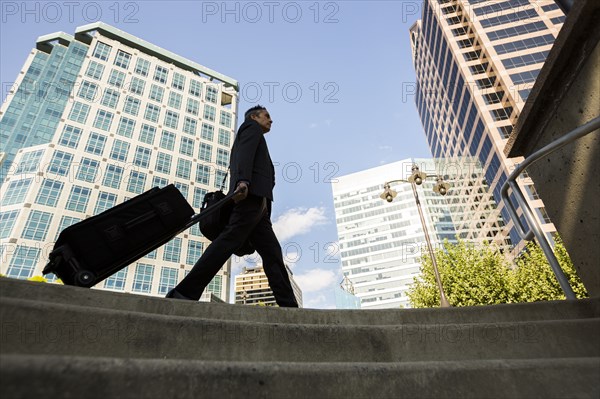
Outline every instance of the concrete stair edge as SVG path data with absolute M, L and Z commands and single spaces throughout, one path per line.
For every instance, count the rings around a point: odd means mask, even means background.
M 220 362 L 150 359 L 85 358 L 71 356 L 3 355 L 0 359 L 0 372 L 4 377 L 0 389 L 2 397 L 17 398 L 43 397 L 48 398 L 84 397 L 89 398 L 164 398 L 169 397 L 184 398 L 211 397 L 219 398 L 278 397 L 297 398 L 315 397 L 322 398 L 396 398 L 400 397 L 471 398 L 503 398 L 526 397 L 555 398 L 597 398 L 600 394 L 600 385 L 596 383 L 600 368 L 600 358 L 444 361 L 395 363 L 362 363 Z
M 117 309 L 140 312 L 209 318 L 283 323 L 318 324 L 379 325 L 407 323 L 428 323 L 459 322 L 463 323 L 541 320 L 551 320 L 591 317 L 600 317 L 600 298 L 595 298 L 572 301 L 557 301 L 450 308 L 362 310 L 338 310 L 292 309 L 181 301 L 131 294 L 25 281 L 5 278 L 0 278 L 0 297 L 24 298 L 48 302 L 70 304 L 74 303 L 95 308 Z
M 343 325 L 286 324 L 205 319 L 94 308 L 67 304 L 53 304 L 10 298 L 0 298 L 3 353 L 47 353 L 98 356 L 109 353 L 116 357 L 147 357 L 195 358 L 209 360 L 241 360 L 272 361 L 285 360 L 308 361 L 316 357 L 324 361 L 409 361 L 421 358 L 428 360 L 438 359 L 501 358 L 549 357 L 548 347 L 552 347 L 554 357 L 600 356 L 600 346 L 597 338 L 600 331 L 600 318 L 566 320 L 464 324 L 359 326 Z

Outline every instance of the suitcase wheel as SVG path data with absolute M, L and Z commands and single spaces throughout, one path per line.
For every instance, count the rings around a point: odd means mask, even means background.
M 86 287 L 91 287 L 96 279 L 96 276 L 92 272 L 85 270 L 81 270 L 83 271 L 78 271 L 75 276 L 75 282 L 77 286 Z

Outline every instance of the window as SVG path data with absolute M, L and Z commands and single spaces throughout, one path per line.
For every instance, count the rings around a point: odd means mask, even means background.
M 535 208 L 535 210 L 537 214 L 539 219 L 545 223 L 552 223 L 552 222 L 544 207 L 539 207 L 541 208 Z
M 210 177 L 211 169 L 208 165 L 198 164 L 197 165 L 196 182 L 201 183 L 199 184 L 209 185 L 209 181 Z
M 200 142 L 200 146 L 199 155 L 199 160 L 207 162 L 211 162 L 212 156 L 212 145 L 205 143 Z
M 86 152 L 97 155 L 102 155 L 107 139 L 107 137 L 103 135 L 98 133 L 92 132 L 87 142 L 85 149 Z
M 150 159 L 152 152 L 152 150 L 148 148 L 140 146 L 137 146 L 134 158 L 134 164 L 141 167 L 146 168 L 148 168 Z
M 105 130 L 106 131 L 110 130 L 110 127 L 112 123 L 113 115 L 113 114 L 109 112 L 102 109 L 98 109 L 94 122 L 93 126 L 99 129 Z
M 166 110 L 164 121 L 164 125 L 167 127 L 174 128 L 172 129 L 177 129 L 179 117 L 178 113 L 175 112 L 170 110 Z
M 231 127 L 231 115 L 230 113 L 225 111 L 221 111 L 220 114 L 220 124 L 229 128 Z
M 540 197 L 534 185 L 526 185 L 525 188 L 528 193 L 531 200 L 536 200 L 540 199 Z
M 180 148 L 179 150 L 180 154 L 189 156 L 193 156 L 193 154 L 194 140 L 190 138 L 184 137 L 181 138 Z
M 188 245 L 188 249 L 187 253 L 186 262 L 189 265 L 194 265 L 196 262 L 200 257 L 202 255 L 203 247 L 202 243 L 198 241 L 189 240 Z
M 172 156 L 171 155 L 159 152 L 157 158 L 155 167 L 155 171 L 161 173 L 169 174 L 172 160 Z
M 135 121 L 132 119 L 125 117 L 121 117 L 119 123 L 116 134 L 117 133 L 119 135 L 130 138 L 133 136 L 133 132 L 135 127 Z
M 502 126 L 498 127 L 499 132 L 504 139 L 507 139 L 510 135 L 511 134 L 513 129 L 512 125 L 507 125 L 509 126 Z
M 4 239 L 9 237 L 14 226 L 16 220 L 20 210 L 11 210 L 13 211 L 1 212 L 0 215 L 0 238 Z
M 192 99 L 188 99 L 187 102 L 186 112 L 196 116 L 199 114 L 199 108 L 200 104 L 199 101 Z
M 554 36 L 551 34 L 520 40 L 515 41 L 497 45 L 493 47 L 499 55 L 505 54 L 522 50 L 527 49 L 538 47 L 551 44 L 554 42 Z
M 154 84 L 152 84 L 149 96 L 149 99 L 159 102 L 162 102 L 164 95 L 164 88 L 161 87 Z
M 159 117 L 160 113 L 160 107 L 157 105 L 151 104 L 147 104 L 144 117 L 147 120 L 154 122 L 158 122 Z
M 84 80 L 81 85 L 79 89 L 78 94 L 79 97 L 89 101 L 95 101 L 96 94 L 98 90 L 98 86 L 94 83 L 89 82 Z
M 216 110 L 213 106 L 206 104 L 204 108 L 204 113 L 203 118 L 207 120 L 212 121 L 214 122 L 216 117 Z
M 98 161 L 86 158 L 82 158 L 76 177 L 79 180 L 94 183 L 96 179 L 99 163 Z
M 229 131 L 223 129 L 219 129 L 218 138 L 218 143 L 225 146 L 229 147 L 230 145 L 230 139 L 231 135 Z
M 104 69 L 104 65 L 99 63 L 95 61 L 90 61 L 90 62 L 86 71 L 85 75 L 92 78 L 96 80 L 101 80 L 103 73 Z
M 172 151 L 174 150 L 175 138 L 175 134 L 167 131 L 163 131 L 161 137 L 161 139 L 159 145 L 161 148 Z
M 114 290 L 123 291 L 125 287 L 126 278 L 127 276 L 127 272 L 128 268 L 125 268 L 105 280 L 104 288 Z
M 118 166 L 109 164 L 106 168 L 104 178 L 103 185 L 107 187 L 118 189 L 122 180 L 123 174 L 123 168 Z
M 116 194 L 100 191 L 93 214 L 96 215 L 102 213 L 102 212 L 115 206 L 117 197 Z
M 123 109 L 123 112 L 134 116 L 137 116 L 139 112 L 140 102 L 140 100 L 134 97 L 128 96 L 127 95 Z
M 120 88 L 123 86 L 124 80 L 126 75 L 123 72 L 113 69 L 110 74 L 108 82 L 109 84 Z
M 110 55 L 110 54 L 112 47 L 106 44 L 99 41 L 96 44 L 94 51 L 92 55 L 93 57 L 98 58 L 104 61 L 107 61 Z
M 47 170 L 49 174 L 54 174 L 58 176 L 68 176 L 70 166 L 73 158 L 72 154 L 56 150 L 51 160 Z
M 482 95 L 487 105 L 495 104 L 501 102 L 503 95 L 504 97 L 504 93 L 505 92 L 501 91 L 499 92 L 495 92 Z
M 201 138 L 206 140 L 209 141 L 213 141 L 214 137 L 214 128 L 213 126 L 206 123 L 202 124 L 201 134 Z
M 177 237 L 164 245 L 164 251 L 163 260 L 173 262 L 180 263 L 181 243 L 182 239 Z
M 153 278 L 154 266 L 141 263 L 137 263 L 136 269 L 134 277 L 133 286 L 132 290 L 135 292 L 150 293 Z
M 194 119 L 186 116 L 184 119 L 184 123 L 183 130 L 184 132 L 189 134 L 194 135 L 196 134 L 197 126 L 197 121 Z
M 221 188 L 222 187 L 226 187 L 227 185 L 227 172 L 225 171 L 220 170 L 216 170 L 215 177 L 215 184 L 219 184 Z
M 64 183 L 56 180 L 48 179 L 44 179 L 41 185 L 36 198 L 35 203 L 52 207 L 56 207 L 59 198 L 63 188 Z
M 154 176 L 152 182 L 152 187 L 157 187 L 162 188 L 168 185 L 169 184 L 169 180 L 166 178 L 165 178 L 158 176 Z
M 144 143 L 153 145 L 156 132 L 156 128 L 152 126 L 146 124 L 142 124 L 142 126 L 139 137 L 139 140 Z
M 133 77 L 130 84 L 129 91 L 135 94 L 139 95 L 143 95 L 144 90 L 145 86 L 145 81 L 139 78 L 135 77 Z
M 134 193 L 139 194 L 143 193 L 146 180 L 146 174 L 144 173 L 132 170 L 130 174 L 128 183 L 127 187 L 127 191 Z
M 224 149 L 218 148 L 217 149 L 217 156 L 216 161 L 217 165 L 227 167 L 229 164 L 229 151 Z
M 490 88 L 494 86 L 496 79 L 495 77 L 486 78 L 488 77 L 482 79 L 476 80 L 476 83 L 479 89 L 481 89 Z
M 196 97 L 200 97 L 201 96 L 202 86 L 201 82 L 194 80 L 190 80 L 189 94 Z
M 117 139 L 117 140 L 114 141 L 109 157 L 112 159 L 119 161 L 124 162 L 127 160 L 127 156 L 129 151 L 129 144 L 126 142 Z
M 155 71 L 154 77 L 154 81 L 165 84 L 167 80 L 168 76 L 168 70 L 165 68 L 160 66 L 156 66 Z
M 71 189 L 71 191 L 66 205 L 66 209 L 78 212 L 84 213 L 86 209 L 92 189 L 75 185 Z
M 208 85 L 206 90 L 205 101 L 213 103 L 217 103 L 218 91 L 216 87 L 212 85 Z
M 119 100 L 120 95 L 118 91 L 110 88 L 105 89 L 105 90 L 101 100 L 101 104 L 103 105 L 114 109 L 117 105 Z
M 7 276 L 10 277 L 20 279 L 26 279 L 31 277 L 38 260 L 41 250 L 42 249 L 22 245 L 18 245 L 7 271 Z
M 508 69 L 516 68 L 529 65 L 532 65 L 544 62 L 549 52 L 547 50 L 542 52 L 527 54 L 507 59 L 502 60 L 503 65 Z
M 47 234 L 52 218 L 52 213 L 33 210 L 29 215 L 22 233 L 21 238 L 31 239 L 37 241 L 45 241 Z
M 40 161 L 43 154 L 45 150 L 36 150 L 38 151 L 33 151 L 25 153 L 21 159 L 16 170 L 15 169 L 15 174 L 36 172 L 38 170 Z
M 191 166 L 192 164 L 190 160 L 179 158 L 177 163 L 176 176 L 176 177 L 181 178 L 188 180 L 190 179 L 191 171 Z
M 540 70 L 534 70 L 532 71 L 527 71 L 520 73 L 510 75 L 511 79 L 512 79 L 514 84 L 516 85 L 534 82 L 539 74 Z
M 72 148 L 76 148 L 79 142 L 81 136 L 82 130 L 73 126 L 69 125 L 65 125 L 62 133 L 59 139 L 58 143 L 61 145 Z
M 182 75 L 178 73 L 174 73 L 172 84 L 172 87 L 177 90 L 183 90 L 185 85 L 185 77 Z
M 150 62 L 146 60 L 139 58 L 138 57 L 134 71 L 137 74 L 145 77 L 148 76 L 149 69 L 150 65 Z
M 502 108 L 494 110 L 491 110 L 490 112 L 495 121 L 499 121 L 509 119 L 513 109 L 512 107 L 505 107 L 507 108 Z
M 161 269 L 161 273 L 158 291 L 159 295 L 166 295 L 168 291 L 175 287 L 178 282 L 178 270 L 175 268 L 164 267 Z
M 118 50 L 117 54 L 114 61 L 114 65 L 125 69 L 129 69 L 128 68 L 131 58 L 131 54 L 125 52 L 121 50 Z
M 182 100 L 182 95 L 178 93 L 172 91 L 169 95 L 168 106 L 169 106 L 173 108 L 180 109 Z
M 77 101 L 75 101 L 68 117 L 70 120 L 84 124 L 86 123 L 87 118 L 90 108 L 90 106 Z

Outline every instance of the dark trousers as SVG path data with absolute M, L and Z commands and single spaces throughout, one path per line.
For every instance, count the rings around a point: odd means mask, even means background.
M 277 303 L 281 307 L 298 307 L 283 259 L 281 247 L 274 233 L 270 219 L 270 202 L 266 198 L 251 195 L 234 206 L 228 225 L 218 238 L 211 243 L 186 277 L 175 287 L 178 292 L 197 301 L 206 287 L 230 256 L 249 239 L 262 259 L 264 270 Z

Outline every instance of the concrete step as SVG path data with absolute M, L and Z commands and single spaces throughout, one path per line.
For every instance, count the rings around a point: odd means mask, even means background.
M 0 301 L 1 352 L 5 354 L 42 354 L 131 358 L 154 358 L 238 361 L 343 362 L 395 362 L 492 359 L 541 359 L 553 357 L 600 357 L 600 318 L 513 322 L 498 322 L 377 325 L 333 325 L 254 322 L 187 317 L 109 309 L 2 297 Z
M 424 309 L 340 310 L 283 309 L 268 307 L 199 303 L 164 299 L 146 296 L 51 284 L 39 283 L 0 277 L 0 297 L 13 298 L 22 298 L 60 304 L 76 304 L 89 307 L 178 316 L 186 316 L 210 319 L 276 323 L 346 325 L 387 325 L 457 323 L 463 324 L 545 320 L 561 320 L 600 317 L 600 298 L 571 301 L 554 301 L 519 304 L 508 304 L 442 309 L 438 308 Z
M 3 398 L 99 398 L 200 398 L 303 398 L 484 398 L 599 398 L 600 386 L 597 382 L 600 360 L 596 358 L 541 359 L 531 360 L 487 360 L 431 362 L 385 363 L 361 363 L 223 362 L 146 359 L 86 358 L 80 357 L 5 355 L 0 360 L 0 372 L 3 377 L 0 389 Z

